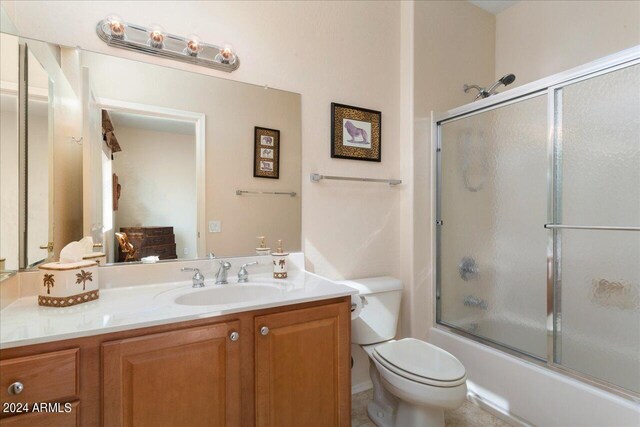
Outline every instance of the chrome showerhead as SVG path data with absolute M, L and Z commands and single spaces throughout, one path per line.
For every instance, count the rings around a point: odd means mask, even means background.
M 511 84 L 515 81 L 516 77 L 514 74 L 508 74 L 500 78 L 498 82 L 504 84 L 502 85 L 507 86 Z
M 516 77 L 514 74 L 507 74 L 502 77 L 490 87 L 486 90 L 486 96 L 482 97 L 486 97 L 496 94 L 495 90 L 501 85 L 507 86 L 511 84 L 515 81 Z
M 472 88 L 478 90 L 478 95 L 477 93 L 475 100 L 479 99 L 486 98 L 496 93 L 495 90 L 501 85 L 507 86 L 511 84 L 516 80 L 516 76 L 513 74 L 507 74 L 502 77 L 488 88 L 482 88 L 476 85 L 469 85 L 465 84 L 463 87 L 465 94 Z

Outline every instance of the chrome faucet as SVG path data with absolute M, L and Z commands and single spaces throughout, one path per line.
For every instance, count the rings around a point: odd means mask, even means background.
M 185 267 L 180 270 L 183 271 L 191 271 L 195 272 L 195 273 L 192 279 L 193 282 L 192 287 L 195 288 L 199 288 L 204 287 L 204 276 L 200 271 L 198 268 L 195 268 Z
M 246 269 L 247 266 L 253 265 L 257 265 L 259 261 L 255 261 L 255 262 L 246 263 L 242 265 L 238 273 L 238 283 L 244 283 L 248 282 L 248 273 Z
M 229 262 L 221 260 L 219 269 L 216 275 L 216 279 L 215 284 L 228 284 L 227 275 L 228 277 L 228 272 L 231 267 L 231 265 Z

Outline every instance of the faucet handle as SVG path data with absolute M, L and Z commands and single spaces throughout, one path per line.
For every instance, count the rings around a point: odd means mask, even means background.
M 258 261 L 253 261 L 255 262 L 246 263 L 242 265 L 238 273 L 238 283 L 244 283 L 248 282 L 248 273 L 246 269 L 247 266 L 260 264 L 259 263 Z
M 200 271 L 198 268 L 187 267 L 183 267 L 180 271 L 187 272 L 195 272 L 195 273 L 192 279 L 193 283 L 193 287 L 203 287 L 204 285 L 204 276 Z

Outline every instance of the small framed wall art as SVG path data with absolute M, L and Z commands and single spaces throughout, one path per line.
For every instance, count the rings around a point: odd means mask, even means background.
M 337 158 L 381 162 L 381 112 L 363 108 L 334 103 L 332 103 L 331 128 L 331 158 Z
M 279 165 L 280 143 L 280 131 L 261 127 L 255 127 L 254 136 L 254 160 L 253 177 L 264 178 L 279 179 Z

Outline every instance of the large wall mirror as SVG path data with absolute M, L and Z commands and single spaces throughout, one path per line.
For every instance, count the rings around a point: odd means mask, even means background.
M 301 250 L 301 127 L 299 94 L 199 74 L 2 34 L 2 197 L 0 257 L 5 258 L 5 271 L 31 267 L 46 260 L 57 260 L 62 246 L 90 235 L 109 263 L 137 262 L 145 257 L 156 256 L 161 260 L 200 258 L 210 255 L 231 256 L 255 254 L 259 236 L 265 236 L 267 246 L 273 247 L 281 238 L 289 251 Z M 20 100 L 24 92 L 24 115 Z M 10 59 L 15 66 L 5 66 Z

